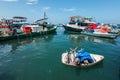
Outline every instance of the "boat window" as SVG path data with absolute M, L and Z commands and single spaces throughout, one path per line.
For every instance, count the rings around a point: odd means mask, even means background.
M 33 25 L 38 25 L 36 24 L 30 24 Z
M 76 24 L 76 22 L 69 22 L 69 24 Z
M 78 23 L 79 26 L 91 26 L 93 24 L 91 23 Z
M 22 25 L 31 25 L 29 23 L 25 23 Z

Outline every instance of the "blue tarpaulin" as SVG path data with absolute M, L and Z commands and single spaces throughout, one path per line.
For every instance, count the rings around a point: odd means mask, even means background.
M 79 58 L 81 63 L 82 62 L 85 60 L 88 60 L 90 63 L 94 62 L 94 61 L 88 52 L 83 51 L 85 50 L 80 50 L 77 54 L 75 58 Z

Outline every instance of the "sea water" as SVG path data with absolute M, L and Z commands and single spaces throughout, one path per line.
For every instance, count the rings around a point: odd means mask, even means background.
M 120 37 L 118 37 L 115 39 L 100 38 L 96 37 L 82 35 L 78 34 L 70 33 L 66 32 L 63 27 L 58 27 L 56 31 L 56 33 L 47 35 L 22 39 L 11 40 L 3 42 L 0 42 L 0 80 L 120 80 Z M 61 56 L 63 52 L 68 51 L 69 51 L 70 48 L 77 48 L 78 50 L 82 48 L 84 48 L 84 50 L 91 53 L 103 55 L 105 58 L 102 62 L 94 66 L 87 68 L 79 68 L 67 66 L 61 63 Z

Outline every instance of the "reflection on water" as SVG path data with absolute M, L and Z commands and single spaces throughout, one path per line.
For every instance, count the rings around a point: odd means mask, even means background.
M 15 40 L 8 41 L 2 42 L 0 44 L 0 49 L 3 51 L 14 52 L 19 46 L 32 43 L 36 43 L 40 41 L 41 40 L 43 40 L 47 42 L 51 41 L 53 38 L 55 34 L 56 36 L 56 33 L 53 34 L 40 36 L 38 37 L 33 37 L 22 39 L 21 39 L 17 40 L 19 39 Z M 4 49 L 5 49 L 5 50 L 4 51 Z
M 118 77 L 119 75 L 119 80 L 120 80 L 120 65 L 119 68 L 119 72 Z
M 78 34 L 79 33 L 67 33 L 65 30 L 64 34 L 69 36 L 70 42 L 77 46 L 79 46 L 83 43 L 81 42 L 85 40 L 86 41 L 93 42 L 101 44 L 108 43 L 112 44 L 116 44 L 115 40 L 113 39 L 102 38 L 90 36 Z
M 16 80 L 14 75 L 11 74 L 7 72 L 5 73 L 0 74 L 0 79 L 3 80 Z
M 110 39 L 94 37 L 90 36 L 86 36 L 77 34 L 70 34 L 64 33 L 64 28 L 63 30 L 60 26 L 58 29 L 57 27 L 57 35 L 55 34 L 29 38 L 14 40 L 4 42 L 0 42 L 0 80 L 72 80 L 70 79 L 79 80 L 96 80 L 94 79 L 103 80 L 119 80 L 120 70 L 119 51 L 120 53 L 120 37 L 114 40 Z M 61 63 L 61 54 L 65 51 L 72 47 L 75 48 L 76 46 L 77 44 L 78 49 L 83 48 L 87 51 L 90 52 L 94 52 L 94 53 L 103 55 L 105 57 L 104 61 L 94 66 L 92 66 L 88 68 L 79 68 L 67 66 Z
M 101 38 L 91 36 L 87 36 L 81 35 L 85 37 L 83 38 L 87 41 L 99 43 L 104 43 L 105 42 L 113 44 L 115 44 L 115 40 L 113 39 Z

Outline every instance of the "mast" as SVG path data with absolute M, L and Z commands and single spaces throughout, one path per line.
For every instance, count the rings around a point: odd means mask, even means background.
M 46 13 L 47 12 L 44 12 L 44 16 L 43 20 L 44 20 L 48 19 Z
M 44 12 L 44 20 L 46 17 L 46 12 Z

